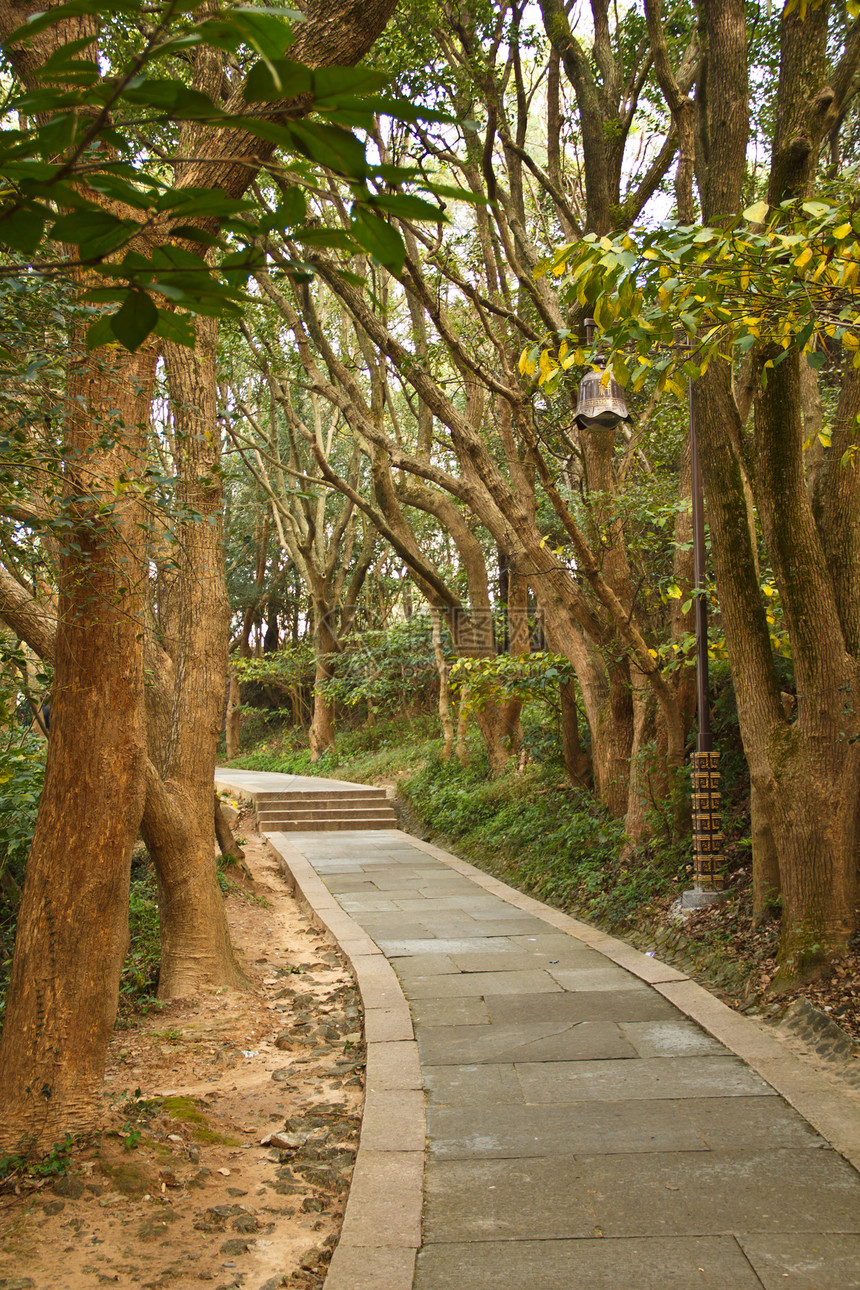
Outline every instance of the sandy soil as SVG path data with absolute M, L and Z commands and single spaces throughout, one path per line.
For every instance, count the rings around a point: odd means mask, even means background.
M 246 994 L 218 991 L 171 1003 L 114 1035 L 107 1074 L 104 1128 L 90 1141 L 73 1147 L 67 1172 L 59 1177 L 11 1179 L 0 1196 L 0 1289 L 5 1290 L 91 1290 L 104 1285 L 269 1290 L 282 1286 L 319 1288 L 338 1233 L 358 1142 L 364 1063 L 358 995 L 343 959 L 330 939 L 317 930 L 296 904 L 273 851 L 244 819 L 238 831 L 250 838 L 244 850 L 253 879 L 244 895 L 226 899 L 234 944 L 256 989 Z

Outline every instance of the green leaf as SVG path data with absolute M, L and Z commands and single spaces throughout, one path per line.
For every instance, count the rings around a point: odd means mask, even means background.
M 354 253 L 358 249 L 354 238 L 344 230 L 316 228 L 299 228 L 294 234 L 296 240 L 311 247 L 334 248 Z
M 116 344 L 116 336 L 112 330 L 112 317 L 101 317 L 91 324 L 86 334 L 86 347 L 88 351 L 109 344 Z
M 159 312 L 149 295 L 140 291 L 131 291 L 120 310 L 110 318 L 111 329 L 115 338 L 127 349 L 134 353 L 155 328 L 159 320 Z
M 823 351 L 811 351 L 806 353 L 806 359 L 809 366 L 817 371 L 821 370 L 824 366 L 826 361 L 826 353 Z
M 382 219 L 359 208 L 356 212 L 351 225 L 353 235 L 358 243 L 395 276 L 401 272 L 405 257 L 405 248 L 398 232 Z
M 294 187 L 283 190 L 277 206 L 274 212 L 263 221 L 264 228 L 270 229 L 292 228 L 306 218 L 307 208 L 305 197 L 300 188 Z
M 312 91 L 317 106 L 322 106 L 328 101 L 336 101 L 346 96 L 354 96 L 373 92 L 383 88 L 391 82 L 391 76 L 367 67 L 334 66 L 316 69 L 312 75 Z
M 372 197 L 369 204 L 376 209 L 381 210 L 407 220 L 442 222 L 449 222 L 443 209 L 410 194 L 377 194 Z
M 367 173 L 364 145 L 351 133 L 337 126 L 311 122 L 288 122 L 284 129 L 299 154 L 348 178 L 364 179 Z
M 56 220 L 50 231 L 50 236 L 53 240 L 77 245 L 82 259 L 96 258 L 110 252 L 137 230 L 139 226 L 136 222 L 121 219 L 97 208 L 93 207 L 63 215 Z
M 196 332 L 192 320 L 188 317 L 173 312 L 157 309 L 158 319 L 155 329 L 156 335 L 173 343 L 193 348 L 196 342 Z
M 26 256 L 31 256 L 40 242 L 44 233 L 45 221 L 42 217 L 31 209 L 23 207 L 0 220 L 0 242 L 22 253 Z
M 246 102 L 271 102 L 310 93 L 313 85 L 313 73 L 306 66 L 282 59 L 259 61 L 250 69 L 243 88 L 243 96 Z

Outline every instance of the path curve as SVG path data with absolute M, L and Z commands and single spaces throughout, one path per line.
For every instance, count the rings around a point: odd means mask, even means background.
M 581 1283 L 591 1290 L 662 1290 L 665 1285 L 802 1290 L 851 1290 L 860 1286 L 860 1177 L 860 1127 L 857 1101 L 792 1054 L 763 1025 L 730 1009 L 678 970 L 523 894 L 430 843 L 393 829 L 357 833 L 268 834 L 305 902 L 350 958 L 365 1007 L 367 1051 L 366 1099 L 360 1146 L 340 1240 L 326 1280 L 327 1290 L 554 1290 Z M 244 773 L 241 792 L 265 791 L 269 775 Z M 222 772 L 217 786 L 238 790 L 234 772 Z

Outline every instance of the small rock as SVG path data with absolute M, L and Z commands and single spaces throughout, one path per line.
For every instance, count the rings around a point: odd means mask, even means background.
M 183 1139 L 180 1135 L 174 1134 L 167 1134 L 167 1140 L 171 1142 L 178 1143 L 182 1143 Z
M 290 1072 L 288 1068 L 280 1068 L 272 1072 L 271 1079 L 276 1082 L 286 1082 L 290 1077 Z
M 0 1279 L 0 1290 L 35 1290 L 35 1283 L 30 1277 L 11 1277 Z
M 220 1253 L 228 1255 L 239 1255 L 248 1251 L 250 1243 L 247 1239 L 241 1238 L 233 1238 L 223 1243 L 220 1249 Z
M 292 1037 L 288 1031 L 284 1030 L 277 1035 L 274 1042 L 276 1048 L 282 1051 L 295 1051 L 303 1046 L 302 1042 L 298 1039 Z
M 259 1226 L 255 1215 L 251 1213 L 248 1213 L 237 1216 L 233 1221 L 231 1225 L 234 1230 L 240 1233 L 248 1234 L 256 1232 Z
M 75 1200 L 80 1199 L 84 1192 L 84 1184 L 79 1178 L 64 1176 L 55 1180 L 52 1187 L 53 1192 L 57 1195 L 65 1198 Z M 4 1287 L 4 1290 L 9 1289 Z
M 309 1134 L 276 1132 L 265 1136 L 261 1141 L 260 1145 L 274 1147 L 285 1150 L 296 1149 L 304 1145 L 308 1138 Z
M 65 1201 L 59 1199 L 48 1202 L 43 1206 L 43 1211 L 47 1216 L 52 1216 L 62 1212 L 65 1207 Z

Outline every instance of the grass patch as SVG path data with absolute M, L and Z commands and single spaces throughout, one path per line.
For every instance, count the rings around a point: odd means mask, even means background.
M 234 759 L 228 765 L 235 768 L 346 779 L 354 782 L 373 784 L 382 781 L 397 781 L 414 773 L 440 749 L 438 718 L 427 713 L 414 716 L 378 721 L 371 725 L 338 733 L 336 746 L 326 751 L 316 762 L 312 762 L 305 732 L 291 728 L 277 736 L 268 738 L 256 748 Z
M 192 1137 L 196 1142 L 231 1146 L 241 1146 L 240 1140 L 218 1133 L 210 1128 L 205 1116 L 199 1109 L 193 1098 L 185 1096 L 172 1096 L 163 1099 L 161 1104 L 164 1111 L 175 1120 L 192 1126 Z
M 572 787 L 551 764 L 527 766 L 521 773 L 512 768 L 490 781 L 485 757 L 476 753 L 466 769 L 453 760 L 445 763 L 432 759 L 400 788 L 423 828 L 493 874 L 555 906 L 572 911 L 612 928 L 630 927 L 677 890 L 684 877 L 683 857 L 668 849 L 660 854 L 645 848 L 631 854 L 625 843 L 623 823 L 607 815 L 587 791 Z

